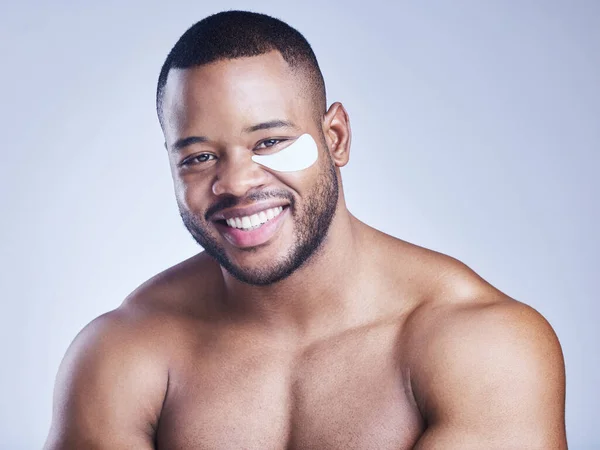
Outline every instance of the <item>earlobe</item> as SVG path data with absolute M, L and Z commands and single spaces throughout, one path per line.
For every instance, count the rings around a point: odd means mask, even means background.
M 341 103 L 335 101 L 324 116 L 323 130 L 326 137 L 332 158 L 337 167 L 342 167 L 348 164 L 351 141 L 351 131 L 349 117 L 347 112 Z

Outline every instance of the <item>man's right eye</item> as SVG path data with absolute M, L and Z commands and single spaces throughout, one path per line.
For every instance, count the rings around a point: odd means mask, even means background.
M 207 162 L 209 157 L 214 157 L 214 155 L 208 154 L 200 154 L 186 159 L 180 163 L 180 166 L 187 166 L 200 163 Z

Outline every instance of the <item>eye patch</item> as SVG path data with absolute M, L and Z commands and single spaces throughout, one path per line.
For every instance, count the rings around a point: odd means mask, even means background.
M 282 150 L 276 153 L 268 155 L 253 155 L 252 158 L 253 161 L 275 171 L 284 172 L 292 172 L 306 169 L 314 164 L 318 158 L 318 149 L 316 143 L 309 134 L 303 134 L 292 143 Z

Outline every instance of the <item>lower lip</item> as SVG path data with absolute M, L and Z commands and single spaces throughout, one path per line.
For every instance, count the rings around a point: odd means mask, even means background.
M 283 223 L 284 218 L 288 213 L 289 207 L 286 206 L 281 213 L 258 228 L 246 231 L 217 222 L 215 224 L 220 233 L 233 245 L 240 248 L 246 248 L 259 246 L 269 241 L 277 232 Z

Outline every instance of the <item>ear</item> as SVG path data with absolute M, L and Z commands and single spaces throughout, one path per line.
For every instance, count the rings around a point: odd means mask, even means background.
M 330 150 L 331 157 L 337 167 L 342 167 L 348 164 L 351 141 L 351 131 L 348 113 L 340 102 L 334 102 L 324 116 L 323 121 L 323 132 Z

